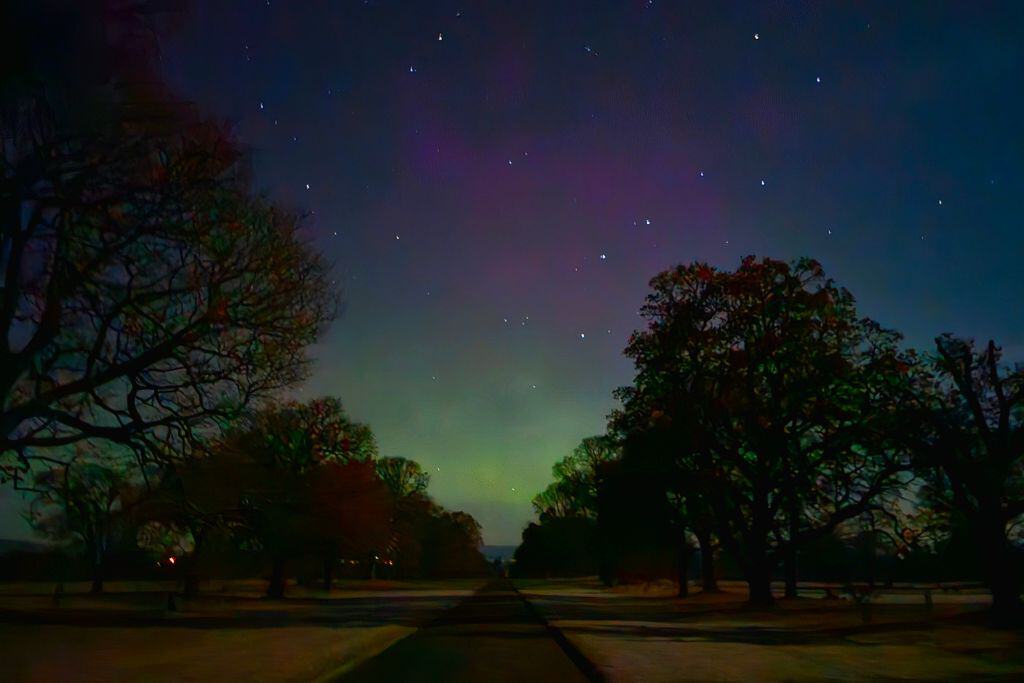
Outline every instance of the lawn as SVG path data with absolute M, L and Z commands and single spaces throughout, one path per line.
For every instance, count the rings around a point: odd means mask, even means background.
M 746 607 L 743 585 L 726 582 L 723 593 L 676 599 L 668 583 L 606 589 L 593 579 L 553 581 L 517 581 L 517 586 L 534 606 L 613 682 L 704 681 L 917 680 L 1019 679 L 1024 676 L 1024 632 L 989 629 L 983 616 L 988 597 L 978 589 L 932 590 L 932 606 L 927 606 L 921 587 L 900 587 L 876 596 L 873 604 L 865 608 L 846 600 L 825 598 L 823 586 L 813 586 L 804 593 L 815 596 L 782 602 L 772 609 L 757 610 Z
M 6 681 L 178 681 L 241 680 L 274 682 L 309 681 L 333 676 L 378 653 L 473 592 L 481 581 L 343 582 L 331 592 L 289 586 L 289 599 L 272 601 L 259 597 L 264 583 L 243 581 L 214 584 L 196 600 L 176 599 L 174 611 L 168 610 L 167 597 L 173 585 L 139 582 L 112 582 L 106 595 L 92 596 L 79 592 L 87 586 L 69 585 L 58 605 L 52 601 L 53 584 L 0 584 L 0 648 Z

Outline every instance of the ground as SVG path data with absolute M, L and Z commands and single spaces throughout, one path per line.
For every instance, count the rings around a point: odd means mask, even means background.
M 558 581 L 520 581 L 516 583 L 526 598 L 611 682 L 708 681 L 915 680 L 1020 680 L 1024 675 L 1024 632 L 989 629 L 984 614 L 988 599 L 982 590 L 933 588 L 930 608 L 925 601 L 923 587 L 903 587 L 881 593 L 870 605 L 860 606 L 848 600 L 825 599 L 821 586 L 809 587 L 802 591 L 807 598 L 781 602 L 769 610 L 752 610 L 744 605 L 746 594 L 741 585 L 725 583 L 723 593 L 675 599 L 672 585 L 654 585 L 606 590 L 594 578 Z
M 473 593 L 482 581 L 421 582 L 345 581 L 332 593 L 290 588 L 290 599 L 270 602 L 261 598 L 262 582 L 235 582 L 207 587 L 214 589 L 196 600 L 176 600 L 175 611 L 168 611 L 167 599 L 173 584 L 141 583 L 112 583 L 106 595 L 96 597 L 83 594 L 88 585 L 67 585 L 67 594 L 55 606 L 51 584 L 0 584 L 0 651 L 6 680 L 17 681 L 258 681 L 277 682 L 331 679 L 383 650 Z
M 55 603 L 52 584 L 0 584 L 0 652 L 6 681 L 338 681 L 356 683 L 375 681 L 609 681 L 613 683 L 633 681 L 1024 680 L 1024 631 L 990 629 L 985 619 L 986 594 L 977 588 L 932 587 L 928 604 L 922 587 L 898 587 L 881 593 L 868 605 L 827 597 L 823 586 L 802 586 L 802 598 L 757 611 L 746 606 L 742 586 L 725 582 L 723 593 L 676 599 L 670 583 L 604 589 L 594 578 L 550 581 L 344 581 L 331 593 L 291 586 L 286 601 L 262 599 L 260 581 L 209 585 L 201 598 L 167 605 L 173 584 L 113 583 L 107 596 L 85 595 L 86 585 L 67 585 L 65 595 Z

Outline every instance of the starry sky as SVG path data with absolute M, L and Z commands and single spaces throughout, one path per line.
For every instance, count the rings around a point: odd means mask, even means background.
M 161 45 L 164 73 L 176 92 L 210 115 L 230 121 L 253 155 L 256 184 L 280 203 L 310 213 L 306 236 L 333 262 L 345 310 L 314 352 L 318 365 L 299 396 L 338 395 L 355 418 L 371 423 L 384 453 L 418 459 L 432 474 L 431 491 L 442 504 L 471 512 L 482 524 L 487 543 L 512 545 L 531 516 L 530 498 L 550 480 L 550 467 L 583 437 L 602 431 L 614 388 L 630 381 L 631 367 L 621 354 L 651 276 L 668 266 L 697 259 L 732 268 L 747 254 L 784 258 L 811 255 L 856 296 L 863 313 L 906 333 L 908 344 L 925 348 L 940 331 L 999 341 L 1011 359 L 1024 360 L 1024 233 L 1021 216 L 1024 187 L 1024 3 L 961 2 L 755 3 L 640 1 L 445 2 L 226 0 L 196 3 Z

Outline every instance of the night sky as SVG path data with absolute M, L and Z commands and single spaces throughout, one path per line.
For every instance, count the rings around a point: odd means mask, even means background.
M 531 514 L 529 500 L 550 480 L 550 466 L 585 436 L 603 431 L 613 389 L 631 380 L 631 367 L 621 354 L 652 275 L 676 263 L 700 259 L 731 269 L 745 255 L 815 258 L 858 298 L 861 312 L 906 333 L 908 344 L 924 347 L 941 331 L 999 341 L 1011 359 L 1024 359 L 1024 231 L 1021 216 L 1024 193 L 1024 3 L 811 3 L 555 2 L 197 2 L 163 43 L 163 65 L 174 90 L 207 113 L 230 121 L 253 154 L 256 184 L 284 205 L 310 212 L 308 236 L 334 264 L 346 307 L 315 352 L 319 363 L 300 396 L 339 395 L 354 418 L 371 423 L 384 454 L 416 458 L 432 473 L 431 491 L 441 503 L 476 515 L 490 544 L 514 544 Z

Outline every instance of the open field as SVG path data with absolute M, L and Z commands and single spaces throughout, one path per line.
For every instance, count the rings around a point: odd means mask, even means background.
M 983 614 L 989 597 L 978 589 L 932 593 L 932 607 L 926 606 L 922 589 L 904 587 L 879 595 L 868 608 L 849 601 L 812 597 L 780 602 L 774 609 L 756 610 L 745 607 L 745 586 L 725 581 L 721 593 L 675 599 L 671 584 L 605 588 L 595 579 L 541 581 L 519 580 L 515 583 L 523 595 L 611 681 L 647 681 L 974 680 L 1018 680 L 1024 677 L 1024 632 L 995 630 L 986 626 Z M 821 596 L 825 593 L 819 585 L 806 593 Z
M 204 594 L 193 600 L 176 599 L 174 611 L 168 610 L 168 595 L 173 583 L 112 582 L 106 595 L 92 596 L 79 592 L 88 586 L 69 584 L 58 605 L 52 599 L 53 583 L 0 584 L 0 649 L 8 681 L 206 681 L 210 680 L 307 681 L 333 677 L 385 649 L 473 593 L 482 581 L 340 581 L 338 589 L 329 592 L 290 586 L 287 600 L 268 601 L 259 596 L 266 583 L 255 581 L 233 581 L 209 586 Z

